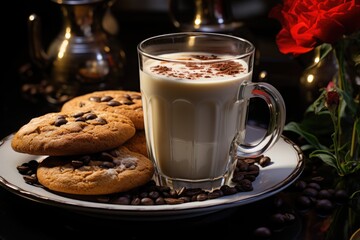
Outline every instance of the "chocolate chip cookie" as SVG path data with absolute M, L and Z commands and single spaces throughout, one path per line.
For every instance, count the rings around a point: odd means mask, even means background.
M 143 130 L 137 130 L 134 136 L 127 141 L 123 144 L 125 146 L 130 150 L 134 152 L 140 153 L 146 157 L 148 157 L 147 147 L 146 146 L 146 142 L 145 131 Z
M 18 152 L 36 155 L 44 155 L 61 156 L 66 155 L 89 154 L 114 148 L 119 146 L 135 135 L 136 130 L 134 124 L 128 117 L 120 114 L 103 111 L 79 111 L 57 112 L 48 113 L 32 119 L 15 133 L 11 143 L 13 149 Z
M 128 117 L 132 120 L 134 124 L 136 129 L 144 129 L 144 124 L 143 111 L 141 97 L 141 93 L 136 91 L 114 90 L 105 90 L 101 91 L 97 91 L 76 97 L 64 103 L 60 111 L 72 111 L 76 110 L 81 111 L 96 110 L 107 111 L 122 114 Z
M 71 156 L 49 156 L 40 162 L 36 172 L 39 183 L 48 189 L 53 191 L 70 194 L 85 195 L 96 195 L 109 194 L 127 191 L 145 184 L 151 179 L 154 173 L 154 167 L 151 161 L 141 154 L 133 152 L 123 146 L 111 150 L 89 155 Z

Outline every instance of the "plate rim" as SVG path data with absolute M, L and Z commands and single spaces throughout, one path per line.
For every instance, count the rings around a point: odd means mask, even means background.
M 195 216 L 207 214 L 255 202 L 275 194 L 289 186 L 300 176 L 304 169 L 304 155 L 300 147 L 286 136 L 281 135 L 279 139 L 283 140 L 286 144 L 291 146 L 296 153 L 297 159 L 297 164 L 288 176 L 281 181 L 274 185 L 270 186 L 263 191 L 257 193 L 243 199 L 241 197 L 242 193 L 238 193 L 228 196 L 221 197 L 217 199 L 206 200 L 207 203 L 214 203 L 203 206 L 200 201 L 195 207 L 187 207 L 190 203 L 186 203 L 171 205 L 154 205 L 150 206 L 142 205 L 122 205 L 110 203 L 102 203 L 81 200 L 60 196 L 70 201 L 64 201 L 61 199 L 50 198 L 27 189 L 24 189 L 8 181 L 2 176 L 0 176 L 0 186 L 12 193 L 29 200 L 51 206 L 63 208 L 85 214 L 94 214 L 114 218 L 126 218 L 135 216 L 137 220 L 144 220 L 142 219 L 161 217 L 184 218 L 191 216 Z M 4 143 L 10 140 L 13 135 L 13 133 L 0 140 L 0 148 L 3 147 Z M 237 198 L 234 200 L 223 202 L 216 204 L 220 200 L 228 199 Z M 80 202 L 86 204 L 76 204 Z M 37 186 L 31 186 L 37 188 Z M 38 158 L 39 156 L 34 156 Z M 55 195 L 56 193 L 51 193 Z

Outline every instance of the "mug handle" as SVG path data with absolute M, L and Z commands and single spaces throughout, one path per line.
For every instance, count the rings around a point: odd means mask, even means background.
M 243 100 L 245 105 L 249 103 L 250 98 L 260 98 L 264 100 L 268 106 L 270 115 L 269 120 L 268 127 L 262 138 L 255 142 L 249 143 L 245 141 L 246 129 L 242 132 L 237 133 L 233 142 L 236 146 L 231 147 L 235 154 L 245 157 L 258 156 L 260 155 L 270 148 L 277 142 L 281 135 L 285 124 L 286 116 L 286 110 L 284 101 L 281 95 L 277 89 L 270 84 L 262 82 L 252 83 L 254 82 L 245 82 L 241 85 L 238 98 Z M 247 118 L 245 118 L 245 126 Z

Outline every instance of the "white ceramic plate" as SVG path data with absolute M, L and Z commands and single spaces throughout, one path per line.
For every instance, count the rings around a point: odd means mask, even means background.
M 254 202 L 270 196 L 284 189 L 294 182 L 302 172 L 304 165 L 303 155 L 299 147 L 285 137 L 282 136 L 276 144 L 264 154 L 270 157 L 273 163 L 266 167 L 260 169 L 260 174 L 253 183 L 253 190 L 249 192 L 243 192 L 210 200 L 172 205 L 154 205 L 150 206 L 140 205 L 124 205 L 105 203 L 99 203 L 74 199 L 58 195 L 39 187 L 33 186 L 25 183 L 21 174 L 19 174 L 16 167 L 33 159 L 40 160 L 45 156 L 36 156 L 18 153 L 12 150 L 11 145 L 12 134 L 1 141 L 0 152 L 0 185 L 6 189 L 22 197 L 41 203 L 72 210 L 85 214 L 114 218 L 119 218 L 136 220 L 153 219 L 176 219 L 192 217 L 208 214 L 218 211 Z

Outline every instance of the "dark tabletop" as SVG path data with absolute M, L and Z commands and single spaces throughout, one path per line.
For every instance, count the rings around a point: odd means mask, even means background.
M 294 183 L 283 191 L 253 203 L 220 211 L 202 216 L 175 220 L 163 219 L 159 220 L 119 219 L 103 216 L 89 215 L 64 208 L 44 204 L 19 196 L 4 188 L 0 188 L 0 239 L 8 240 L 23 239 L 70 239 L 74 238 L 89 239 L 144 239 L 149 237 L 153 239 L 186 238 L 199 237 L 203 239 L 216 236 L 240 239 L 254 239 L 254 230 L 261 226 L 272 226 L 275 230 L 271 239 L 328 239 L 347 240 L 360 225 L 357 216 L 357 208 L 341 200 L 333 201 L 334 207 L 328 211 L 318 212 L 314 204 L 305 209 L 297 207 L 296 200 L 302 193 L 299 187 Z M 41 96 L 30 96 L 22 91 L 22 87 L 29 80 L 24 72 L 30 61 L 27 34 L 27 18 L 32 12 L 36 12 L 44 18 L 43 29 L 44 45 L 50 42 L 59 29 L 60 14 L 56 5 L 44 0 L 40 1 L 13 1 L 8 7 L 11 17 L 3 19 L 4 33 L 1 38 L 7 43 L 2 45 L 2 63 L 0 95 L 0 137 L 4 138 L 34 117 L 58 109 L 58 107 L 47 103 Z M 236 33 L 253 41 L 258 51 L 258 58 L 255 66 L 254 81 L 266 81 L 274 85 L 283 96 L 287 107 L 287 122 L 300 120 L 305 109 L 309 102 L 309 96 L 305 97 L 303 88 L 298 80 L 312 55 L 306 55 L 297 59 L 282 55 L 278 52 L 275 42 L 275 36 L 279 26 L 265 15 L 258 15 L 244 20 L 245 26 Z M 126 50 L 127 64 L 123 84 L 124 89 L 139 90 L 138 67 L 136 52 L 136 45 L 142 40 L 153 35 L 178 31 L 172 24 L 166 13 L 143 11 L 138 12 L 117 10 L 115 15 L 121 27 L 118 37 Z M 321 177 L 322 188 L 335 188 L 338 184 L 326 168 L 318 170 L 316 163 L 307 165 L 299 179 L 309 182 L 319 182 Z M 285 224 L 276 225 L 273 219 L 277 213 L 288 213 L 295 218 Z M 251 120 L 262 125 L 261 119 L 266 113 L 261 107 L 251 109 Z M 259 75 L 264 72 L 268 73 L 266 79 L 259 79 Z M 295 143 L 298 139 L 294 136 L 288 135 Z

